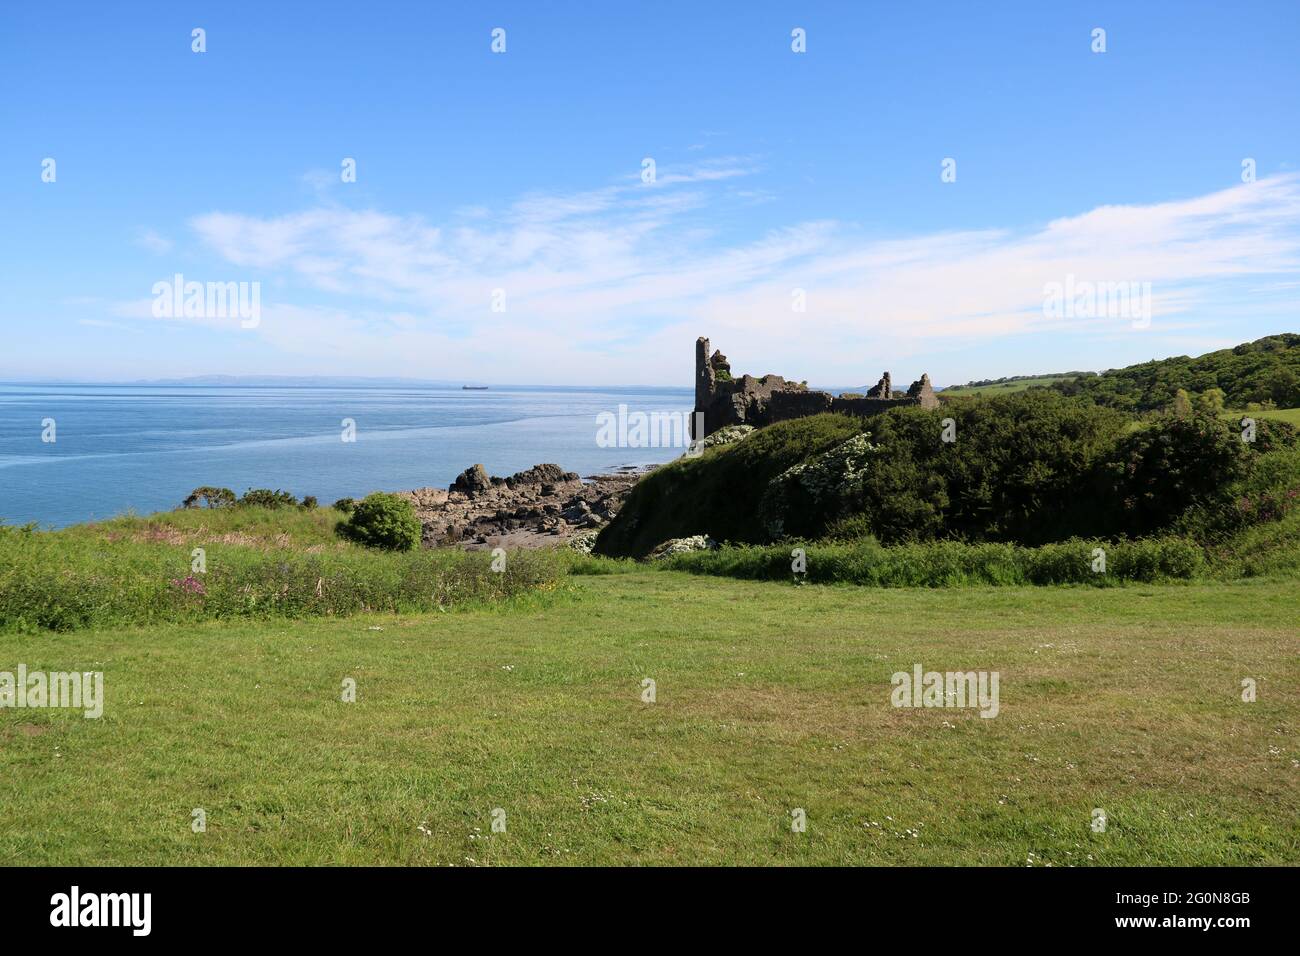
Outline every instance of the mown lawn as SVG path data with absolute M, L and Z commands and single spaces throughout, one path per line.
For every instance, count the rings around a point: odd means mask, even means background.
M 196 625 L 0 637 L 0 669 L 103 670 L 107 701 L 102 720 L 50 710 L 0 710 L 0 864 L 966 864 L 971 865 L 1300 864 L 1300 591 L 1291 580 L 1098 588 L 873 589 L 772 584 L 647 571 L 576 579 L 564 592 L 502 607 L 411 616 Z M 889 676 L 918 662 L 928 670 L 997 670 L 1001 676 L 999 717 L 982 720 L 974 710 L 892 708 Z M 1245 676 L 1258 680 L 1258 702 L 1239 699 Z M 793 808 L 806 809 L 807 832 L 791 832 Z M 207 832 L 191 832 L 192 809 L 206 810 Z M 1109 815 L 1106 833 L 1090 830 L 1094 807 Z M 347 677 L 357 681 L 356 703 L 339 700 Z M 656 681 L 656 703 L 642 702 L 642 679 Z M 493 808 L 505 810 L 506 833 L 492 833 Z

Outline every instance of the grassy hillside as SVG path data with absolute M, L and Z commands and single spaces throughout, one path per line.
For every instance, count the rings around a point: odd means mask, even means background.
M 261 619 L 343 615 L 373 611 L 421 611 L 468 602 L 496 601 L 528 591 L 555 587 L 565 573 L 561 558 L 549 552 L 514 553 L 499 573 L 491 569 L 492 555 L 451 550 L 422 550 L 400 553 L 374 551 L 343 541 L 334 532 L 341 515 L 332 509 L 240 507 L 182 510 L 145 517 L 129 517 L 50 532 L 0 525 L 0 631 L 65 630 L 99 626 L 248 618 Z
M 1055 383 L 1051 387 L 1063 394 L 1081 396 L 1100 404 L 1131 411 L 1149 411 L 1168 407 L 1179 388 L 1195 396 L 1216 388 L 1224 393 L 1223 400 L 1229 408 L 1244 407 L 1251 403 L 1271 402 L 1279 408 L 1300 407 L 1300 334 L 1283 333 L 1196 357 L 1178 356 Z
M 335 532 L 344 515 L 333 508 L 195 507 L 142 516 L 130 515 L 73 526 L 61 533 L 70 539 L 142 542 L 197 546 L 220 544 L 256 547 L 291 546 L 341 551 L 349 547 Z
M 1088 373 L 1076 373 L 1072 372 L 1039 376 L 1017 377 L 946 387 L 939 394 L 941 398 L 964 397 L 993 397 L 1020 392 L 1032 387 L 1046 387 L 1058 382 L 1067 381 Z
M 1220 389 L 1227 406 L 1244 408 L 1250 404 L 1272 406 L 1288 412 L 1300 405 L 1300 334 L 1283 333 L 1196 357 L 1176 356 L 1103 372 L 1074 372 L 985 380 L 945 388 L 938 394 L 945 399 L 1000 396 L 1045 386 L 1068 396 L 1082 396 L 1098 404 L 1135 412 L 1146 412 L 1167 408 L 1180 388 L 1194 398 L 1212 389 Z M 1296 423 L 1297 418 L 1278 418 Z
M 928 591 L 787 586 L 648 572 L 578 580 L 570 591 L 479 610 L 413 615 L 104 629 L 6 638 L 6 657 L 34 668 L 104 670 L 107 702 L 102 720 L 51 710 L 0 710 L 0 864 L 398 864 L 467 866 L 520 864 L 1277 865 L 1300 863 L 1300 752 L 1285 732 L 1300 715 L 1300 664 L 1293 650 L 1300 597 L 1292 583 L 1206 584 L 1116 589 L 1023 588 Z M 890 674 L 921 662 L 927 669 L 997 669 L 1002 680 L 999 717 L 950 708 L 905 710 L 889 706 Z M 1258 681 L 1258 702 L 1242 703 L 1240 681 Z M 357 680 L 356 702 L 340 701 L 342 680 Z M 1095 807 L 1109 816 L 1105 834 L 1089 828 Z M 806 810 L 807 832 L 790 831 L 794 808 Z M 193 809 L 206 811 L 207 832 L 191 832 Z M 645 678 L 656 681 L 656 702 L 641 701 Z M 505 810 L 506 832 L 491 831 L 495 808 Z

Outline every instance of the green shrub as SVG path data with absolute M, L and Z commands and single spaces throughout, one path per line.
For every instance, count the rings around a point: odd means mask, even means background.
M 1153 424 L 1125 437 L 1106 470 L 1120 528 L 1125 532 L 1140 535 L 1167 527 L 1193 507 L 1212 508 L 1223 499 L 1231 485 L 1246 476 L 1252 451 L 1232 425 L 1210 415 L 1191 415 L 1184 417 L 1162 417 Z
M 236 504 L 236 497 L 233 491 L 229 489 L 210 486 L 202 486 L 195 489 L 182 502 L 182 508 L 195 508 L 200 500 L 209 508 L 226 507 Z
M 339 525 L 339 533 L 354 542 L 370 547 L 393 551 L 407 551 L 419 548 L 423 529 L 410 500 L 392 494 L 377 492 L 369 495 L 356 505 L 347 520 Z
M 669 558 L 657 566 L 703 574 L 766 580 L 800 581 L 887 587 L 927 587 L 1086 584 L 1105 586 L 1123 582 L 1144 582 L 1187 579 L 1202 576 L 1207 571 L 1203 551 L 1193 542 L 1179 538 L 1111 542 L 1077 539 L 1030 548 L 1009 543 L 944 541 L 912 542 L 886 547 L 871 539 L 849 542 L 822 542 L 758 546 L 726 546 L 716 551 L 684 554 Z M 797 577 L 792 568 L 792 549 L 799 546 L 805 550 L 806 574 Z M 1105 571 L 1094 570 L 1098 548 L 1105 552 Z
M 877 449 L 876 460 L 861 486 L 855 510 L 871 516 L 876 535 L 886 543 L 948 537 L 1039 543 L 1082 533 L 1097 533 L 1098 500 L 1094 490 L 1095 470 L 1123 435 L 1128 423 L 1122 414 L 1062 398 L 1047 391 L 1027 391 L 999 397 L 953 403 L 936 410 L 905 408 L 892 410 L 871 420 L 872 439 Z M 954 441 L 943 441 L 944 419 L 952 419 Z M 813 537 L 823 530 L 812 526 L 803 532 Z
M 1067 541 L 1048 543 L 1029 550 L 1024 556 L 1024 571 L 1027 582 L 1040 585 L 1053 584 L 1100 582 L 1106 580 L 1092 569 L 1098 556 L 1094 553 L 1098 547 L 1105 551 L 1107 544 L 1079 539 L 1071 539 Z
M 856 509 L 861 499 L 859 488 L 875 464 L 875 450 L 866 433 L 856 435 L 826 451 L 793 465 L 768 483 L 759 505 L 759 519 L 769 539 L 780 539 L 790 532 L 818 532 L 832 522 Z
M 1150 538 L 1116 543 L 1107 553 L 1107 571 L 1122 580 L 1152 582 L 1173 579 L 1188 579 L 1200 576 L 1204 572 L 1205 559 L 1204 550 L 1194 542 L 1180 538 Z
M 334 501 L 332 508 L 346 514 L 351 514 L 356 505 L 355 499 L 351 497 L 345 497 Z
M 1258 419 L 1255 423 L 1255 439 L 1251 446 L 1251 450 L 1258 454 L 1267 454 L 1275 451 L 1300 448 L 1300 435 L 1295 426 L 1288 422 L 1269 419 Z M 1235 428 L 1240 429 L 1240 420 L 1227 419 Z
M 767 537 L 755 517 L 769 482 L 787 469 L 860 433 L 863 421 L 845 416 L 824 414 L 761 428 L 740 442 L 710 449 L 694 459 L 684 457 L 654 470 L 635 485 L 621 509 L 596 541 L 597 555 L 641 557 L 663 541 L 703 534 L 718 540 L 759 542 Z
M 301 502 L 301 507 L 308 510 L 316 509 L 318 506 L 318 500 L 316 496 L 305 496 Z
M 864 539 L 875 539 L 872 523 L 870 517 L 861 513 L 844 516 L 830 523 L 826 528 L 825 539 L 836 541 L 856 541 Z
M 296 497 L 290 493 L 281 490 L 257 489 L 251 489 L 246 491 L 239 502 L 240 506 L 272 508 L 291 507 L 297 507 L 299 503 Z
M 1134 538 L 1162 534 L 1197 534 L 1197 524 L 1226 533 L 1286 513 L 1294 486 L 1280 487 L 1280 478 L 1232 497 L 1265 457 L 1295 448 L 1296 432 L 1284 423 L 1258 422 L 1255 443 L 1242 442 L 1238 426 L 1210 415 L 1162 416 L 1138 428 L 1124 414 L 1041 389 L 990 398 L 949 402 L 940 409 L 897 408 L 865 420 L 824 414 L 760 429 L 738 445 L 708 450 L 699 458 L 679 460 L 652 473 L 636 485 L 620 513 L 596 541 L 597 554 L 642 557 L 661 541 L 701 534 L 726 542 L 758 544 L 788 538 L 814 541 L 830 534 L 849 540 L 869 534 L 888 545 L 939 540 L 984 541 L 1037 545 L 1074 538 Z M 1227 513 L 1230 503 L 1245 498 L 1237 514 Z
M 1232 536 L 1221 540 L 1207 547 L 1207 573 L 1217 578 L 1231 579 L 1278 575 L 1293 577 L 1300 575 L 1300 509 L 1290 511 L 1280 520 L 1245 527 Z
M 1245 476 L 1228 485 L 1219 493 L 1187 510 L 1174 525 L 1177 531 L 1204 542 L 1220 542 L 1250 526 L 1282 520 L 1300 506 L 1300 449 L 1280 448 L 1275 451 L 1250 458 Z

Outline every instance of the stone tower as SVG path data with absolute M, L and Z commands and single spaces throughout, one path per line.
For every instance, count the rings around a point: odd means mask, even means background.
M 692 417 L 693 422 L 698 419 L 698 414 L 706 411 L 712 399 L 716 378 L 709 359 L 709 353 L 710 343 L 708 338 L 698 337 L 696 344 L 695 397 L 695 413 Z M 694 438 L 701 438 L 705 436 L 693 435 Z
M 933 390 L 928 374 L 923 374 L 920 380 L 912 384 L 909 388 L 907 394 L 910 398 L 915 399 L 923 408 L 939 408 L 940 402 Z
M 873 398 L 889 399 L 893 397 L 891 378 L 890 373 L 887 371 L 883 373 L 879 383 L 867 392 L 867 396 Z

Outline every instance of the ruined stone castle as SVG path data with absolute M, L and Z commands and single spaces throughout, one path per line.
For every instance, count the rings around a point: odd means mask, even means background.
M 939 407 L 939 402 L 925 373 L 904 392 L 893 391 L 889 372 L 884 373 L 879 383 L 863 396 L 850 393 L 834 396 L 826 392 L 809 390 L 805 383 L 790 382 L 777 375 L 733 377 L 726 357 L 718 350 L 709 355 L 710 341 L 701 336 L 696 343 L 695 413 L 704 417 L 702 438 L 727 425 L 746 424 L 761 427 L 775 422 L 829 412 L 869 417 L 899 406 Z

